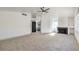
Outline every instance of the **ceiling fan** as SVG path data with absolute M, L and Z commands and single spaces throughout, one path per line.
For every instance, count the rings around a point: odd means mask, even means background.
M 50 10 L 50 8 L 41 7 L 40 10 L 42 10 L 37 12 L 43 12 L 48 13 L 48 10 Z

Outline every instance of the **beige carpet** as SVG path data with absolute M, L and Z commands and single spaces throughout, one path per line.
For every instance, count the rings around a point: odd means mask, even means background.
M 49 34 L 45 34 L 33 33 L 33 34 L 26 36 L 19 37 L 5 40 L 0 41 L 0 51 L 78 51 L 79 50 L 79 46 L 76 40 L 73 35 L 58 34 L 53 33 Z

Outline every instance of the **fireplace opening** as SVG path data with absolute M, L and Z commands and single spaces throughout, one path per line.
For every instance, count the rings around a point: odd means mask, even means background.
M 58 33 L 67 34 L 68 34 L 68 28 L 58 27 Z

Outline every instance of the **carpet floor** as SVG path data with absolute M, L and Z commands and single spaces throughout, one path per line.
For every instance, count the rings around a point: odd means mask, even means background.
M 5 40 L 1 40 L 0 43 L 0 51 L 79 51 L 79 47 L 78 43 L 74 37 L 73 35 L 58 34 L 53 33 L 49 34 L 42 34 L 38 33 L 34 33 L 30 35 L 27 35 L 15 38 Z

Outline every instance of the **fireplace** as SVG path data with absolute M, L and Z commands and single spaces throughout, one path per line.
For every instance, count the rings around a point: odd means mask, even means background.
M 68 34 L 68 28 L 64 27 L 66 28 L 62 27 L 58 27 L 58 33 L 67 34 Z

